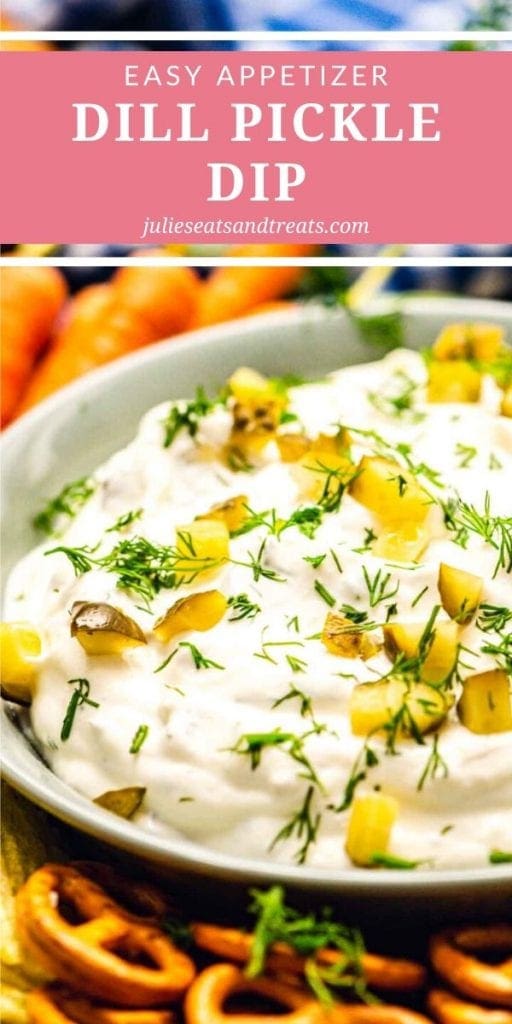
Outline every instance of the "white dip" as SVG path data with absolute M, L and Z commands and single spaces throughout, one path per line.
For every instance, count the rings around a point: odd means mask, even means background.
M 434 500 L 427 520 L 432 538 L 418 563 L 388 564 L 365 544 L 369 531 L 383 532 L 376 517 L 346 492 L 337 511 L 327 513 L 312 539 L 293 526 L 276 536 L 265 524 L 230 541 L 230 561 L 213 577 L 156 593 L 146 610 L 141 595 L 119 587 L 117 574 L 95 567 L 79 576 L 64 553 L 44 555 L 52 546 L 91 547 L 96 560 L 122 540 L 141 536 L 158 545 L 174 545 L 176 529 L 230 496 L 245 494 L 252 511 L 273 510 L 282 521 L 308 502 L 299 496 L 292 466 L 281 461 L 275 441 L 268 443 L 251 472 L 234 472 L 215 454 L 228 440 L 233 413 L 221 403 L 201 420 L 195 438 L 183 428 L 168 448 L 162 445 L 168 404 L 147 413 L 134 441 L 94 473 L 95 491 L 58 539 L 50 538 L 17 565 L 8 583 L 7 619 L 33 622 L 44 635 L 44 651 L 30 717 L 42 754 L 57 775 L 91 799 L 109 790 L 138 785 L 147 791 L 135 819 L 142 828 L 164 835 L 181 835 L 228 854 L 294 862 L 309 834 L 306 825 L 300 837 L 292 824 L 311 786 L 309 821 L 315 832 L 303 851 L 307 864 L 342 870 L 354 868 L 343 847 L 350 810 L 338 811 L 365 739 L 352 735 L 346 709 L 354 683 L 378 679 L 390 671 L 391 661 L 382 649 L 368 661 L 330 654 L 319 637 L 329 608 L 315 581 L 335 599 L 335 611 L 345 604 L 367 614 L 369 621 L 426 622 L 439 597 L 437 582 L 440 561 L 485 577 L 482 603 L 511 608 L 511 577 L 503 566 L 494 572 L 499 551 L 470 530 L 464 548 L 444 526 L 441 506 Z M 378 362 L 343 369 L 326 380 L 290 389 L 290 407 L 309 436 L 335 431 L 335 423 L 375 431 L 391 445 L 406 441 L 413 465 L 423 463 L 440 474 L 441 488 L 427 475 L 417 477 L 435 498 L 446 501 L 453 492 L 481 512 L 488 491 L 493 516 L 512 514 L 512 421 L 498 414 L 500 393 L 492 378 L 485 378 L 481 401 L 473 404 L 427 404 L 424 393 L 425 367 L 420 355 L 399 349 Z M 438 868 L 486 865 L 491 850 L 512 850 L 512 732 L 478 735 L 461 725 L 454 705 L 437 733 L 425 735 L 423 743 L 402 736 L 391 754 L 382 733 L 370 739 L 376 762 L 356 786 L 358 795 L 377 789 L 396 798 L 399 809 L 388 852 Z M 90 656 L 70 634 L 70 610 L 74 601 L 106 601 L 130 615 L 145 632 L 148 643 L 115 656 Z M 234 605 L 210 631 L 182 634 L 166 645 L 153 638 L 152 625 L 180 596 L 215 587 L 228 597 L 245 594 L 258 612 L 239 619 Z M 464 647 L 453 686 L 457 698 L 465 677 L 503 664 L 481 647 L 503 642 L 503 634 L 483 629 L 479 612 L 459 634 Z M 243 737 L 280 731 L 297 737 L 308 766 L 293 757 L 291 741 L 261 747 L 259 764 L 253 767 Z M 62 742 L 60 735 L 73 687 L 68 680 L 88 679 L 92 704 L 78 706 L 69 738 Z M 413 411 L 371 398 L 404 391 L 403 371 L 412 382 Z M 377 440 L 352 433 L 352 459 L 378 451 Z M 363 566 L 370 581 L 390 573 L 382 599 L 372 606 Z M 106 532 L 123 513 L 143 508 L 142 516 L 120 531 Z M 139 752 L 129 751 L 140 725 L 148 726 Z M 250 568 L 264 541 L 261 563 L 271 578 Z M 192 643 L 211 666 L 196 668 L 191 647 Z M 280 429 L 298 430 L 296 420 Z M 290 835 L 275 839 L 288 824 Z M 449 620 L 442 608 L 436 622 Z M 175 651 L 165 668 L 155 671 Z M 433 758 L 435 740 L 440 759 Z

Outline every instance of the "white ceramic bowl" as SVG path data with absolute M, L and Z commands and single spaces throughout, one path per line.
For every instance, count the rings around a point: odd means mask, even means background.
M 3 547 L 5 572 L 36 542 L 30 520 L 47 496 L 57 492 L 64 483 L 87 473 L 132 437 L 141 414 L 159 401 L 192 395 L 200 382 L 214 391 L 239 364 L 252 365 L 271 375 L 294 373 L 313 378 L 340 366 L 382 357 L 383 349 L 377 344 L 363 341 L 345 313 L 309 305 L 290 312 L 268 314 L 189 334 L 180 339 L 161 343 L 90 374 L 47 400 L 6 431 L 3 440 Z M 39 759 L 4 706 L 3 715 L 3 771 L 8 782 L 57 817 L 109 845 L 130 852 L 158 870 L 180 877 L 182 884 L 224 886 L 279 881 L 295 891 L 316 890 L 345 905 L 383 913 L 405 897 L 413 901 L 417 911 L 430 911 L 433 915 L 495 912 L 512 893 L 512 866 L 495 866 L 472 870 L 398 872 L 387 870 L 341 873 L 304 866 L 286 866 L 213 852 L 189 841 L 156 837 L 94 805 L 55 776 Z M 403 300 L 407 345 L 416 349 L 429 345 L 442 325 L 451 320 L 472 319 L 501 321 L 512 335 L 512 305 L 474 300 L 428 297 Z

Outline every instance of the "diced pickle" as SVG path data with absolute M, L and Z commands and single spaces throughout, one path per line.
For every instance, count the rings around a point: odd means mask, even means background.
M 377 556 L 393 562 L 414 562 L 418 561 L 428 545 L 430 538 L 430 532 L 424 525 L 413 523 L 382 532 L 372 546 L 372 553 Z
M 247 367 L 240 367 L 233 373 L 228 382 L 229 391 L 238 402 L 245 403 L 264 402 L 270 399 L 276 399 L 278 394 L 274 382 L 270 380 L 254 369 Z M 284 405 L 286 400 L 284 394 L 281 398 L 281 404 Z
M 463 359 L 475 359 L 485 361 L 493 361 L 498 357 L 503 346 L 504 330 L 500 325 L 476 322 L 470 323 L 455 323 L 447 325 L 442 329 L 433 346 L 432 350 L 436 359 L 441 361 Z
M 93 800 L 94 803 L 102 807 L 123 818 L 128 819 L 134 815 L 141 805 L 145 795 L 146 789 L 143 787 L 134 786 L 121 789 L 108 791 Z
M 379 457 L 364 456 L 359 463 L 356 474 L 349 487 L 352 497 L 378 516 L 384 522 L 396 525 L 407 523 L 423 523 L 429 511 L 431 500 L 426 492 L 422 489 L 413 475 L 392 460 Z
M 401 712 L 400 720 L 397 731 L 399 735 L 408 736 L 427 733 L 440 725 L 453 705 L 453 697 L 428 683 L 416 682 L 408 683 L 403 680 L 390 677 L 366 683 L 357 684 L 352 691 L 349 703 L 349 717 L 353 734 L 359 736 L 367 736 L 374 731 L 383 729 L 390 724 L 397 714 Z
M 346 486 L 354 475 L 355 467 L 347 454 L 340 454 L 327 449 L 323 450 L 311 450 L 305 453 L 292 467 L 292 473 L 302 498 L 306 498 L 315 502 L 323 501 L 327 502 L 338 494 L 341 486 Z
M 483 579 L 479 576 L 466 572 L 441 562 L 438 579 L 438 587 L 443 608 L 452 619 L 461 624 L 465 624 L 471 620 L 477 608 L 481 598 L 483 586 Z
M 233 409 L 233 426 L 230 437 L 230 446 L 247 453 L 257 453 L 270 441 L 274 439 L 280 420 L 282 405 L 274 399 L 269 399 L 253 405 L 249 403 L 236 402 Z
M 119 609 L 106 603 L 100 602 L 75 602 L 71 609 L 71 619 L 70 626 L 71 636 L 77 639 L 86 652 L 90 655 L 117 655 L 129 648 L 142 645 L 147 642 L 143 632 L 135 621 Z
M 512 418 L 512 386 L 509 386 L 505 391 L 502 399 L 500 411 L 503 416 L 510 418 Z
M 288 401 L 286 393 L 279 391 L 274 382 L 252 369 L 243 367 L 236 370 L 227 384 L 234 399 L 233 412 L 233 424 L 228 451 L 228 460 L 230 450 L 238 451 L 245 455 L 258 453 L 273 439 L 280 422 L 282 412 Z
M 153 630 L 158 640 L 168 642 L 175 636 L 186 631 L 206 631 L 214 627 L 222 618 L 228 606 L 227 598 L 218 590 L 212 590 L 190 595 L 175 602 L 172 606 L 156 623 Z
M 229 498 L 223 502 L 215 504 L 205 513 L 197 516 L 195 521 L 208 520 L 213 520 L 223 522 L 226 526 L 230 534 L 236 532 L 244 523 L 248 517 L 248 497 L 245 495 L 239 495 Z
M 31 703 L 37 679 L 38 669 L 37 663 L 41 654 L 42 646 L 41 634 L 34 626 L 27 622 L 5 622 L 0 624 L 1 697 L 13 702 L 27 705 Z
M 458 650 L 458 625 L 454 622 L 439 621 L 435 624 L 427 653 L 421 665 L 421 676 L 425 681 L 434 682 L 440 682 L 448 677 L 456 662 Z M 425 623 L 409 622 L 411 623 L 387 623 L 383 627 L 385 649 L 389 656 L 394 659 L 401 653 L 408 658 L 417 658 L 420 653 L 420 643 L 425 631 Z
M 229 557 L 229 532 L 225 522 L 213 519 L 201 519 L 177 528 L 176 545 L 179 555 L 175 563 L 175 569 L 177 576 L 181 583 L 192 582 L 197 576 L 204 580 L 216 574 Z
M 512 681 L 508 673 L 503 670 L 492 670 L 469 677 L 463 681 L 463 692 L 457 706 L 457 710 L 460 721 L 471 732 L 484 735 L 503 732 L 512 731 L 512 710 L 511 691 Z
M 296 462 L 309 451 L 311 444 L 310 440 L 304 435 L 300 433 L 283 433 L 276 436 L 276 441 L 282 462 L 291 463 Z
M 375 853 L 385 853 L 388 849 L 392 829 L 398 815 L 398 804 L 396 800 L 381 793 L 374 792 L 355 797 L 349 818 L 346 842 L 346 852 L 355 865 L 363 867 L 371 866 Z
M 432 403 L 471 403 L 478 402 L 480 397 L 482 378 L 480 372 L 470 364 L 461 360 L 432 361 L 429 366 L 429 376 L 427 392 L 428 401 Z
M 365 661 L 374 656 L 379 650 L 378 644 L 369 636 L 368 632 L 357 628 L 353 621 L 335 613 L 329 612 L 326 617 L 322 633 L 322 641 L 329 652 L 347 658 L 360 658 Z

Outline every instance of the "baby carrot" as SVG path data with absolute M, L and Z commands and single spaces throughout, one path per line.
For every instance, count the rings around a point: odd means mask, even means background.
M 178 333 L 186 328 L 195 307 L 198 279 L 194 271 L 187 267 L 127 267 L 119 270 L 108 284 L 90 286 L 77 295 L 70 305 L 63 327 L 50 351 L 37 368 L 24 395 L 18 412 L 24 411 L 60 387 L 94 368 L 166 336 Z
M 273 301 L 286 295 L 298 284 L 304 272 L 304 268 L 287 265 L 270 267 L 260 266 L 239 267 L 226 264 L 215 269 L 209 277 L 202 283 L 197 309 L 190 327 L 202 327 L 245 315 L 253 308 Z M 312 255 L 315 251 L 312 245 L 247 245 L 231 249 L 229 255 L 235 257 L 278 257 L 291 258 Z
M 64 302 L 67 292 L 67 286 L 63 275 L 54 267 L 2 267 L 0 279 L 0 303 L 2 324 L 1 411 L 1 421 L 4 426 L 12 417 L 29 377 L 37 357 L 47 342 L 58 313 Z

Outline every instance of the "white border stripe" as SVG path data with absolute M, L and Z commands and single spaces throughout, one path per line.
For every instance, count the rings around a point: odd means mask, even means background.
M 335 31 L 331 32 L 297 31 L 293 32 L 277 31 L 273 32 L 241 31 L 224 32 L 216 31 L 195 32 L 181 31 L 170 32 L 162 31 L 126 31 L 122 32 L 78 31 L 30 31 L 4 31 L 0 33 L 0 42 L 48 41 L 77 42 L 92 41 L 96 42 L 127 41 L 143 42 L 158 41 L 208 41 L 259 42 L 294 41 L 315 42 L 322 41 L 401 42 L 412 41 L 417 42 L 441 41 L 512 42 L 512 31 L 462 31 L 457 32 L 429 31 Z
M 392 267 L 512 267 L 512 257 L 383 257 L 315 257 L 293 258 L 257 258 L 201 257 L 188 255 L 179 257 L 52 257 L 0 257 L 0 266 L 11 267 L 31 267 L 49 265 L 59 267 L 85 267 L 152 266 L 156 267 L 171 266 L 215 267 L 227 265 L 245 267 L 261 266 L 265 267 L 284 266 L 311 267 L 318 266 L 369 267 L 377 266 Z

